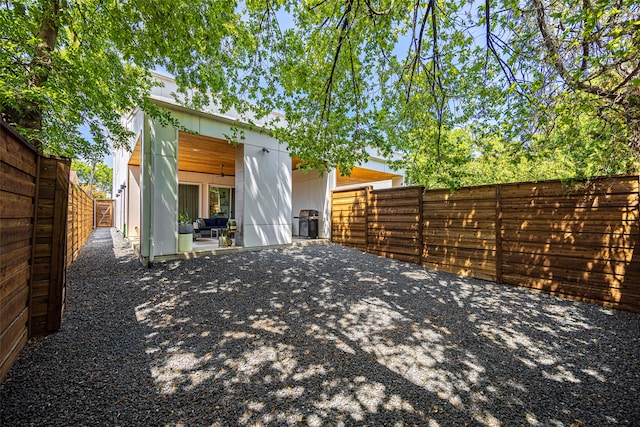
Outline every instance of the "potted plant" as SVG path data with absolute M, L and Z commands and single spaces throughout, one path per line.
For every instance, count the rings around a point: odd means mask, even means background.
M 194 230 L 193 224 L 187 212 L 180 212 L 178 216 L 178 230 L 179 234 L 193 234 Z
M 234 219 L 229 219 L 227 223 L 227 227 L 228 227 L 230 231 L 237 231 L 237 227 L 236 220 Z
M 232 244 L 232 240 L 229 236 L 227 230 L 223 230 L 220 235 L 219 238 L 219 247 L 230 247 Z

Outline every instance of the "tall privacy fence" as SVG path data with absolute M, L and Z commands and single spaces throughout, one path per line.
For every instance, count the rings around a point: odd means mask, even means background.
M 497 282 L 531 288 L 564 297 L 640 312 L 640 252 L 639 177 L 634 175 L 600 178 L 567 186 L 559 181 L 550 181 L 461 188 L 453 193 L 447 190 L 426 190 L 422 187 L 408 187 L 380 190 L 368 188 L 332 192 L 332 241 L 341 244 L 379 255 L 419 264 L 426 267 Z
M 66 298 L 65 292 L 66 268 L 75 258 L 80 247 L 85 243 L 93 228 L 93 205 L 90 197 L 76 186 L 69 184 L 70 160 L 41 154 L 5 123 L 0 121 L 0 380 L 4 377 L 29 337 L 58 330 L 61 325 Z

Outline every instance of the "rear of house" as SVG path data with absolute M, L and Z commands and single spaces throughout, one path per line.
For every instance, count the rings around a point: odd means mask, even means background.
M 171 79 L 155 74 L 160 84 L 153 89 L 151 100 L 160 107 L 169 111 L 187 131 L 161 124 L 139 109 L 122 118 L 125 126 L 135 134 L 129 149 L 114 152 L 114 216 L 116 228 L 136 242 L 143 263 L 153 262 L 154 258 L 179 253 L 178 217 L 181 213 L 194 222 L 199 219 L 235 220 L 237 229 L 233 236 L 235 245 L 249 247 L 289 244 L 300 233 L 298 215 L 301 210 L 317 210 L 320 217 L 318 235 L 322 238 L 330 237 L 331 191 L 340 186 L 358 186 L 376 181 L 376 186 L 386 187 L 402 185 L 403 173 L 391 171 L 385 160 L 372 153 L 367 164 L 356 167 L 350 177 L 344 177 L 338 172 L 321 173 L 317 171 L 303 172 L 297 169 L 298 160 L 292 157 L 286 147 L 258 126 L 239 126 L 239 115 L 233 111 L 222 113 L 214 107 L 195 110 L 181 106 L 172 95 L 178 89 Z M 229 135 L 238 127 L 242 128 L 243 142 L 235 144 L 229 143 Z

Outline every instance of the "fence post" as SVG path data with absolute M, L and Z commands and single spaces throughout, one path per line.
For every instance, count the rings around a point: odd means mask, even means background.
M 420 188 L 418 200 L 419 207 L 418 222 L 418 245 L 420 253 L 419 252 L 418 262 L 421 266 L 423 262 L 424 248 L 424 239 L 423 235 L 424 227 L 424 218 L 423 197 L 425 188 L 421 185 Z
M 65 249 L 67 237 L 68 201 L 70 161 L 65 161 L 59 160 L 51 167 L 55 168 L 55 176 L 54 180 L 55 186 L 51 257 L 51 267 L 49 279 L 49 297 L 47 309 L 47 332 L 60 330 L 62 320 L 62 316 L 65 303 L 66 271 L 66 256 Z
M 34 278 L 34 271 L 36 251 L 36 242 L 39 223 L 38 218 L 38 206 L 40 198 L 40 186 L 41 164 L 42 155 L 36 154 L 35 189 L 33 203 L 33 218 L 32 225 L 33 223 L 31 245 L 30 268 L 28 285 L 29 289 L 28 302 L 28 335 L 30 339 L 33 335 L 32 331 L 33 317 L 33 300 Z
M 365 189 L 365 216 L 364 214 L 365 222 L 364 238 L 365 240 L 365 252 L 370 253 L 369 242 L 369 220 L 370 208 L 372 193 L 371 194 L 372 187 L 368 185 Z
M 502 186 L 498 183 L 495 187 L 496 205 L 495 227 L 496 249 L 496 282 L 500 284 L 502 283 L 502 199 L 501 190 Z

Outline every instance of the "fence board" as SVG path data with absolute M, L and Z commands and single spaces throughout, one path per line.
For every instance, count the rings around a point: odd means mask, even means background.
M 560 283 L 556 280 L 548 280 L 522 275 L 505 275 L 505 281 L 519 283 L 519 286 L 525 287 L 562 297 L 579 300 L 631 311 L 638 311 L 637 307 L 640 305 L 640 299 L 637 295 L 624 292 L 617 292 L 613 290 L 594 290 L 581 284 Z
M 359 250 L 363 248 L 362 223 L 367 234 L 365 250 L 380 255 L 420 263 L 427 267 L 544 291 L 558 295 L 640 312 L 640 177 L 635 175 L 603 178 L 566 185 L 559 181 L 550 181 L 464 188 L 452 193 L 447 190 L 424 190 L 420 187 L 380 190 L 372 191 L 370 203 L 365 203 L 363 193 L 352 192 L 336 198 L 333 233 L 338 237 L 333 241 L 340 243 L 341 239 L 357 238 Z M 415 253 L 420 253 L 421 259 L 416 261 Z
M 509 232 L 503 229 L 501 232 L 503 240 L 508 243 L 523 243 L 528 242 L 534 244 L 548 244 L 552 245 L 561 244 L 571 244 L 583 247 L 608 247 L 612 248 L 616 247 L 628 249 L 633 249 L 637 243 L 636 236 L 619 232 L 603 233 L 597 233 L 575 232 L 570 231 L 562 232 L 524 232 L 520 230 Z
M 452 203 L 458 201 L 465 201 L 473 203 L 477 203 L 485 199 L 493 200 L 495 196 L 495 191 L 493 186 L 481 186 L 479 187 L 471 187 L 458 189 L 453 193 L 448 190 L 429 190 L 424 192 L 423 197 L 423 203 L 427 203 L 436 201 Z
M 443 262 L 421 261 L 423 266 L 431 269 L 438 270 L 454 274 L 473 277 L 484 280 L 495 281 L 496 279 L 495 270 L 492 269 L 491 266 L 484 268 L 479 264 L 473 265 L 470 261 L 468 264 L 458 263 L 448 264 Z
M 618 176 L 620 177 L 597 178 L 588 183 L 578 183 L 571 185 L 565 185 L 560 181 L 554 180 L 538 183 L 503 184 L 503 198 L 507 198 L 528 199 L 536 197 L 542 198 L 555 197 L 579 198 L 586 196 L 597 197 L 615 194 L 637 194 L 639 185 L 635 176 Z
M 36 150 L 21 137 L 6 125 L 3 123 L 1 124 L 3 137 L 0 146 L 0 157 L 2 162 L 35 178 L 36 174 L 36 158 L 37 154 Z

